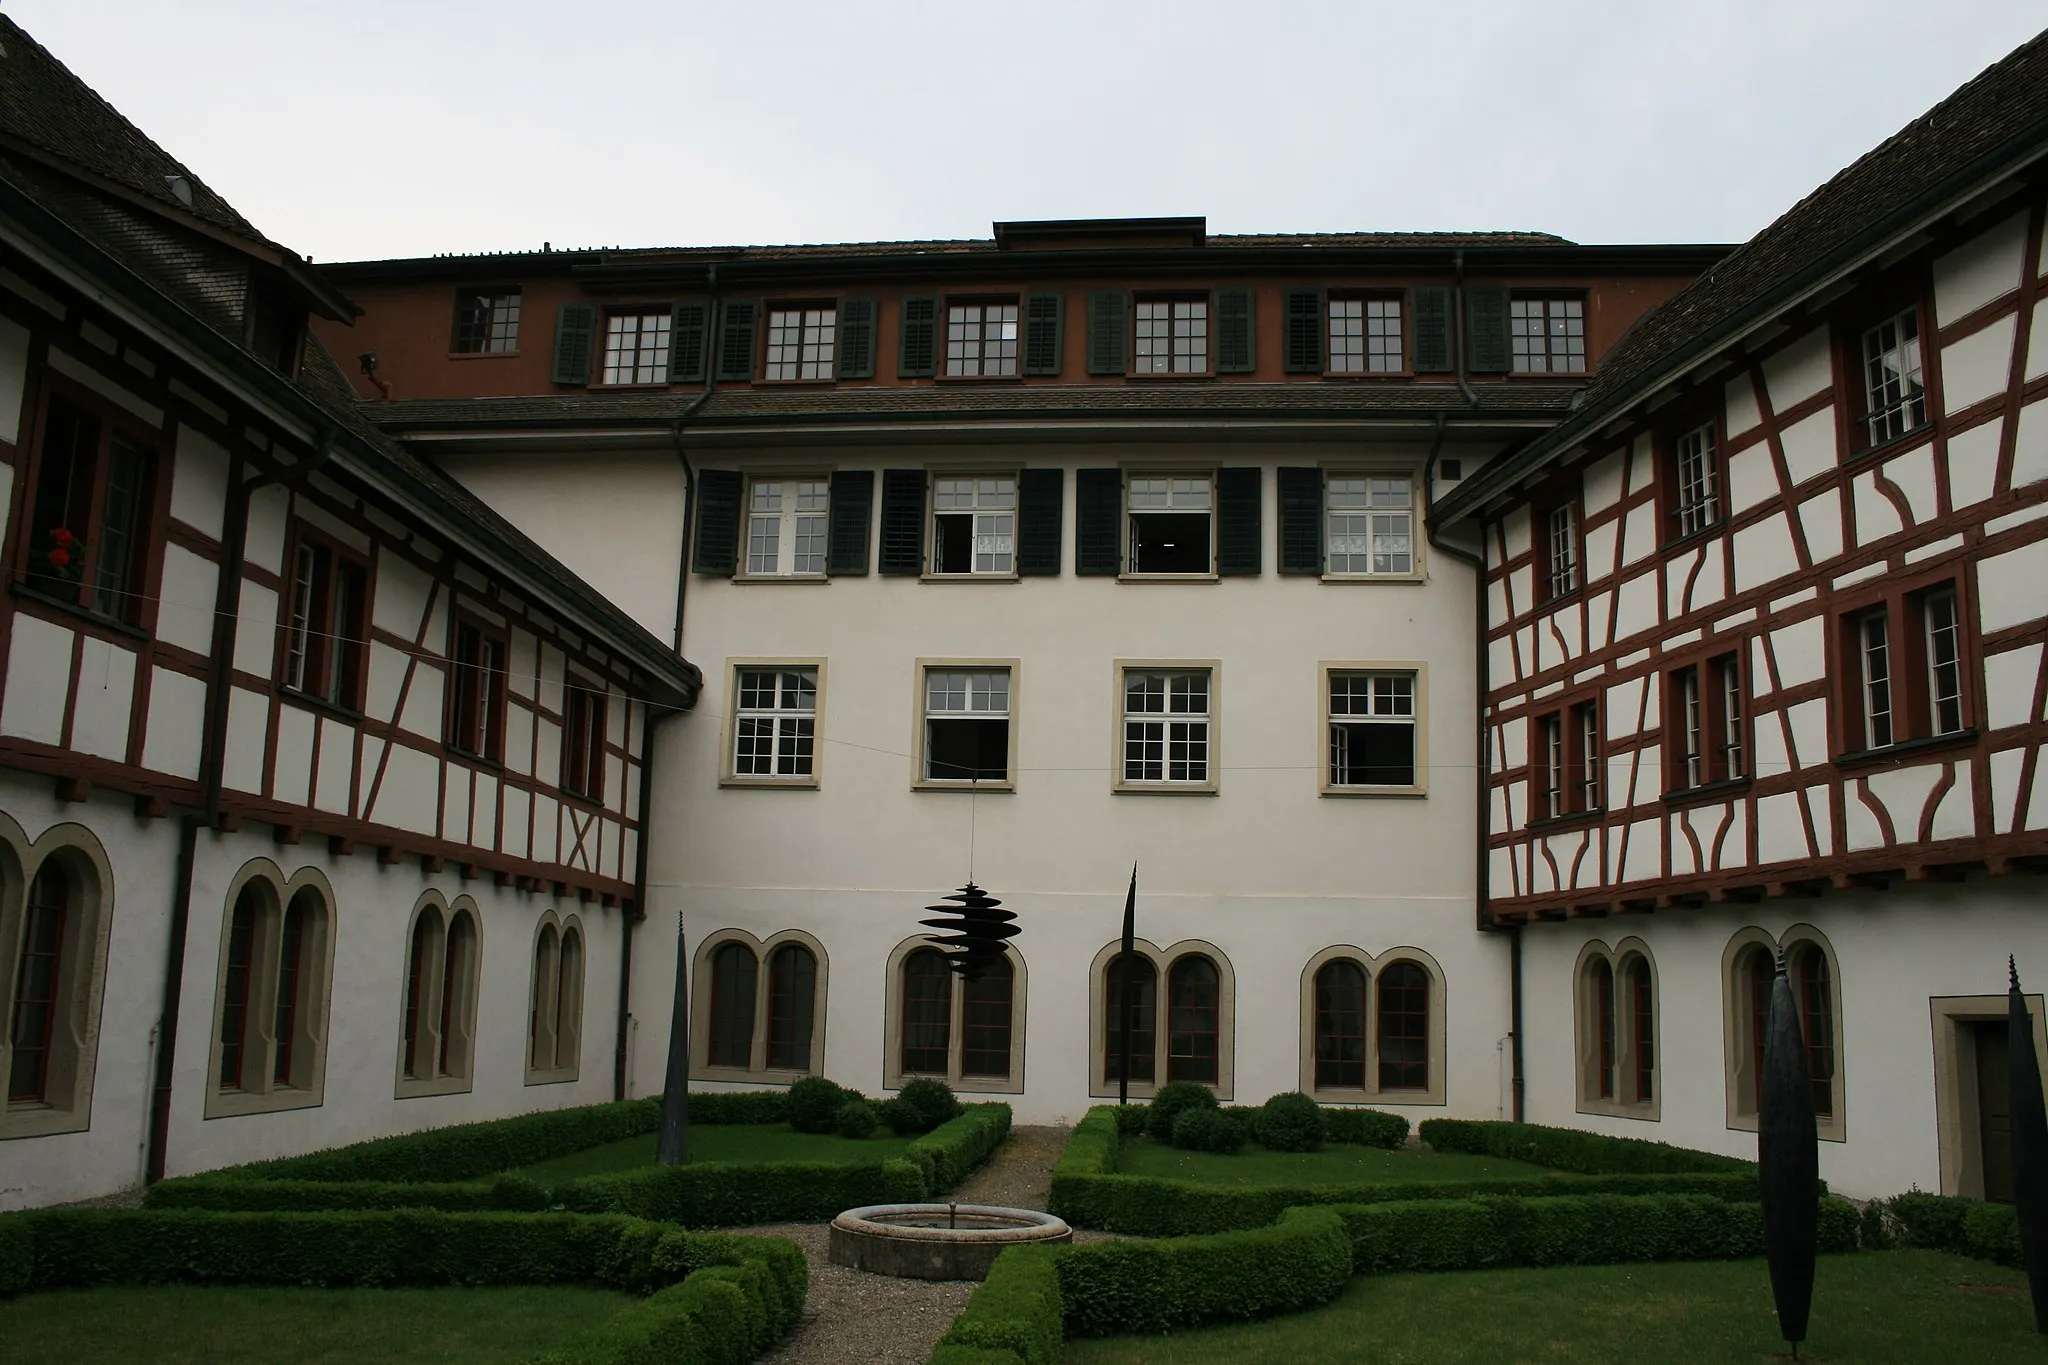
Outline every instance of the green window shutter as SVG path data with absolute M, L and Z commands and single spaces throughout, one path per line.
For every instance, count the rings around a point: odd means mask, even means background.
M 1061 570 L 1064 471 L 1056 468 L 1023 470 L 1019 476 L 1017 568 L 1020 576 L 1057 576 Z
M 582 385 L 589 383 L 595 331 L 596 311 L 593 305 L 585 303 L 565 303 L 558 310 L 553 356 L 552 383 Z
M 1092 375 L 1124 375 L 1127 371 L 1127 296 L 1121 290 L 1094 290 L 1088 294 L 1088 373 Z
M 1061 371 L 1063 340 L 1063 314 L 1064 296 L 1057 293 L 1033 293 L 1025 295 L 1022 373 L 1037 376 L 1057 376 Z
M 1283 467 L 1278 470 L 1279 504 L 1279 569 L 1282 574 L 1320 575 L 1323 565 L 1323 522 L 1324 476 L 1320 467 Z
M 1221 290 L 1216 295 L 1216 372 L 1248 374 L 1256 369 L 1254 323 L 1254 296 L 1250 290 Z
M 936 375 L 938 299 L 933 296 L 905 296 L 901 302 L 901 319 L 899 354 L 899 377 L 931 377 Z
M 926 475 L 922 469 L 902 470 L 883 471 L 878 569 L 883 575 L 918 576 L 923 568 Z
M 672 320 L 669 383 L 703 382 L 705 376 L 707 352 L 709 305 L 706 301 L 675 304 Z
M 1081 469 L 1076 471 L 1076 527 L 1075 572 L 1080 575 L 1115 575 L 1121 571 L 1121 531 L 1123 488 L 1122 470 L 1115 468 Z
M 1413 371 L 1418 374 L 1451 372 L 1455 367 L 1453 328 L 1453 290 L 1442 286 L 1417 287 L 1412 293 L 1413 331 Z
M 1216 475 L 1217 505 L 1217 564 L 1219 574 L 1253 576 L 1262 573 L 1262 469 L 1254 468 L 1221 468 Z
M 1477 373 L 1506 373 L 1510 367 L 1508 290 L 1495 286 L 1468 286 L 1466 290 L 1466 319 L 1469 369 Z
M 738 471 L 707 469 L 698 471 L 696 497 L 697 510 L 693 568 L 697 573 L 729 575 L 736 571 L 739 536 L 742 481 Z
M 1285 372 L 1322 374 L 1324 368 L 1323 353 L 1324 296 L 1321 290 L 1292 290 L 1286 296 Z
M 753 301 L 727 301 L 722 304 L 721 326 L 718 345 L 717 376 L 720 381 L 749 381 L 753 378 L 756 346 L 755 341 L 760 311 L 760 303 Z
M 836 576 L 863 576 L 869 573 L 869 540 L 873 490 L 873 472 L 869 470 L 837 471 L 831 476 L 829 498 L 827 573 Z
M 838 306 L 836 334 L 837 356 L 837 377 L 841 379 L 868 379 L 874 376 L 874 345 L 877 308 L 874 300 L 859 298 L 841 299 Z

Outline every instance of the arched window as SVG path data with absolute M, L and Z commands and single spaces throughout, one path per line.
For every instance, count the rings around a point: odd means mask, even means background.
M 582 943 L 580 929 L 574 922 L 561 925 L 550 911 L 544 918 L 536 936 L 531 991 L 527 1084 L 545 1084 L 576 1080 L 580 1056 L 580 1021 L 582 990 Z
M 414 925 L 408 963 L 404 1026 L 403 1073 L 406 1078 L 424 1080 L 432 1077 L 430 1062 L 434 1052 L 429 1034 L 434 1013 L 432 998 L 442 946 L 442 924 L 438 909 L 430 905 L 420 911 Z
M 1629 1023 L 1630 1067 L 1633 1100 L 1640 1104 L 1650 1104 L 1656 1100 L 1655 1070 L 1656 1058 L 1654 985 L 1649 960 L 1638 952 L 1629 956 L 1624 960 L 1623 979 L 1626 991 Z
M 1148 957 L 1133 953 L 1127 960 L 1121 953 L 1106 965 L 1107 1002 L 1101 1075 L 1106 1083 L 1113 1084 L 1120 1080 L 1121 1070 L 1125 964 L 1128 960 L 1131 997 L 1130 1034 L 1131 1080 L 1135 1083 L 1152 1083 L 1156 1076 L 1156 1047 L 1157 969 Z
M 1366 971 L 1354 960 L 1339 958 L 1326 963 L 1316 972 L 1314 984 L 1314 1055 L 1316 1089 L 1364 1089 L 1366 1085 Z
M 224 918 L 214 1010 L 212 1081 L 204 1102 L 207 1117 L 306 1107 L 322 1102 L 330 934 L 324 882 L 315 871 L 303 870 L 288 883 L 274 863 L 259 858 L 241 871 L 230 885 L 231 900 Z
M 272 1024 L 272 1086 L 291 1086 L 304 1084 L 307 1050 L 301 1037 L 309 979 L 313 975 L 310 959 L 317 945 L 321 909 L 317 894 L 309 889 L 298 892 L 286 908 L 280 934 Z
M 1214 1085 L 1218 1079 L 1220 991 L 1216 966 L 1206 957 L 1189 954 L 1177 960 L 1170 969 L 1168 985 L 1169 1007 L 1168 1081 L 1189 1080 Z
M 45 1103 L 50 1091 L 52 1057 L 58 1031 L 66 933 L 75 912 L 76 893 L 72 880 L 55 858 L 46 860 L 30 884 L 26 895 L 9 1033 L 11 1059 L 7 1100 L 12 1103 Z
M 469 1090 L 473 1085 L 474 1041 L 481 959 L 479 921 L 467 897 L 444 909 L 437 893 L 430 892 L 416 911 L 409 951 L 399 1095 L 443 1094 Z
M 1574 974 L 1578 1111 L 1650 1120 L 1661 1117 L 1656 1102 L 1656 1029 L 1654 973 L 1645 944 L 1631 937 L 1612 949 L 1597 940 L 1583 946 Z
M 733 941 L 720 946 L 713 959 L 709 1064 L 721 1067 L 746 1068 L 750 1065 L 754 1032 L 758 961 L 750 947 Z
M 1430 1018 L 1429 973 L 1417 963 L 1404 960 L 1391 963 L 1380 971 L 1377 994 L 1378 1083 L 1380 1090 L 1429 1090 Z
M 476 977 L 476 932 L 474 916 L 460 909 L 450 918 L 440 998 L 440 1045 L 439 1066 L 442 1076 L 466 1076 L 469 1070 L 470 1054 L 470 1031 L 472 1026 Z
M 1611 964 L 1604 956 L 1592 962 L 1596 1040 L 1596 1066 L 1595 1087 L 1597 1098 L 1610 1099 L 1616 1095 L 1616 1044 L 1614 975 Z
M 1726 1020 L 1727 1121 L 1731 1128 L 1751 1129 L 1760 1121 L 1771 1003 L 1779 954 L 1783 954 L 1796 1018 L 1801 1030 L 1819 1136 L 1825 1140 L 1844 1141 L 1840 979 L 1832 950 L 1816 928 L 1800 924 L 1775 940 L 1757 928 L 1744 928 L 1731 939 L 1723 955 Z
M 1013 969 L 1007 956 L 985 970 L 981 977 L 963 981 L 963 1042 L 961 1064 L 963 1075 L 1003 1078 L 1010 1074 Z
M 768 1027 L 766 1066 L 772 1069 L 806 1072 L 811 1071 L 817 967 L 816 956 L 801 943 L 787 943 L 774 950 L 769 963 Z
M 903 963 L 902 1070 L 906 1075 L 946 1075 L 949 1069 L 951 972 L 942 954 L 933 949 L 922 949 L 912 953 Z
M 257 922 L 262 909 L 260 882 L 244 886 L 234 905 L 229 926 L 221 1018 L 221 1041 L 218 1080 L 222 1088 L 242 1088 L 245 1059 L 249 1046 L 251 989 L 257 938 Z
M 1763 948 L 1753 948 L 1744 953 L 1742 978 L 1745 984 L 1749 1013 L 1749 1033 L 1751 1052 L 1752 1108 L 1760 1114 L 1764 1083 L 1766 1042 L 1769 1030 L 1770 1005 L 1775 974 L 1775 962 L 1771 952 Z
M 564 927 L 561 937 L 559 966 L 555 994 L 555 1068 L 575 1075 L 580 1069 L 581 1018 L 583 999 L 584 945 L 580 926 L 572 922 Z
M 1808 1071 L 1816 1116 L 1823 1120 L 1833 1116 L 1834 1046 L 1835 1020 L 1827 958 L 1821 949 L 1811 944 L 1801 944 L 1795 949 L 1789 965 L 1806 1046 Z
M 544 923 L 537 937 L 534 956 L 529 1025 L 529 1071 L 553 1070 L 555 1051 L 554 1029 L 555 1025 L 556 981 L 560 966 L 560 937 L 553 923 Z

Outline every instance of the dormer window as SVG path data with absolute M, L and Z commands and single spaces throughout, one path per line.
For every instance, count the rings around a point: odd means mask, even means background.
M 605 348 L 602 383 L 610 385 L 667 383 L 673 313 L 667 306 L 610 313 L 606 319 Z
M 1861 350 L 1864 378 L 1864 413 L 1868 445 L 1876 445 L 1910 432 L 1927 421 L 1920 339 L 1917 310 L 1910 307 L 1862 333 Z
M 306 309 L 284 282 L 259 275 L 251 275 L 245 307 L 248 349 L 263 363 L 287 379 L 295 374 L 306 320 Z
M 520 288 L 515 285 L 464 289 L 457 292 L 453 351 L 459 354 L 508 354 L 517 352 L 522 297 Z

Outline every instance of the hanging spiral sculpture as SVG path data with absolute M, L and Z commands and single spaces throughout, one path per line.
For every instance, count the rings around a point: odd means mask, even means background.
M 926 936 L 927 940 L 947 950 L 949 966 L 965 980 L 976 980 L 1007 955 L 1006 941 L 1019 933 L 1015 913 L 1001 908 L 1001 903 L 971 882 L 944 899 L 945 903 L 925 907 L 937 917 L 921 920 L 921 925 L 948 932 Z

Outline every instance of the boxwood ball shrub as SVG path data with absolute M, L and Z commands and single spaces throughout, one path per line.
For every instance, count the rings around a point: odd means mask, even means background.
M 1177 1148 L 1231 1155 L 1240 1150 L 1247 1138 L 1246 1130 L 1240 1122 L 1214 1108 L 1195 1107 L 1183 1110 L 1175 1120 L 1172 1141 Z
M 1320 1106 L 1300 1092 L 1287 1092 L 1271 1097 L 1259 1111 L 1255 1124 L 1255 1134 L 1260 1144 L 1269 1150 L 1279 1152 L 1306 1152 L 1320 1149 L 1324 1139 L 1324 1121 Z
M 917 1117 L 918 1125 L 914 1132 L 928 1132 L 958 1117 L 962 1112 L 963 1106 L 951 1088 L 942 1081 L 922 1077 L 908 1081 L 900 1090 L 897 1097 Z
M 843 1104 L 838 1112 L 835 1131 L 842 1137 L 858 1140 L 871 1136 L 880 1124 L 875 1106 L 864 1100 L 852 1099 Z
M 807 1076 L 793 1083 L 789 1091 L 787 1108 L 789 1124 L 799 1133 L 828 1134 L 835 1130 L 840 1110 L 852 1096 L 837 1084 L 821 1076 Z
M 1144 1134 L 1149 1116 L 1149 1108 L 1142 1104 L 1128 1104 L 1115 1108 L 1115 1124 L 1118 1134 L 1126 1136 L 1140 1136 Z
M 1146 1134 L 1158 1142 L 1172 1142 L 1176 1122 L 1182 1111 L 1191 1108 L 1215 1109 L 1219 1106 L 1215 1094 L 1208 1087 L 1195 1082 L 1175 1081 L 1161 1087 L 1151 1103 L 1146 1128 Z
M 916 1109 L 897 1096 L 882 1102 L 877 1109 L 879 1121 L 899 1137 L 917 1135 L 920 1131 L 921 1117 Z

